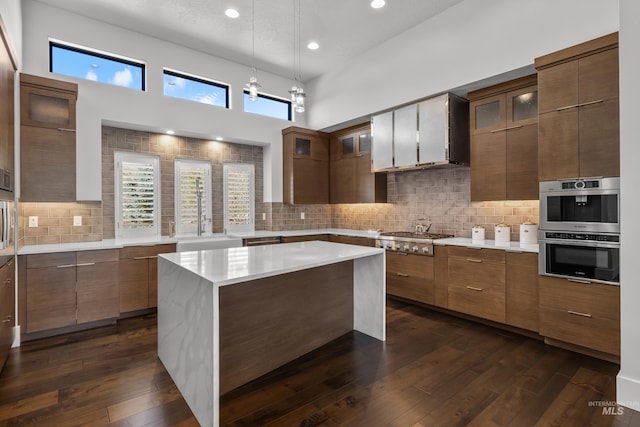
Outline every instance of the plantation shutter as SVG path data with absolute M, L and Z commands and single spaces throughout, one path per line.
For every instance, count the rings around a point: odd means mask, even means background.
M 197 211 L 197 190 L 196 183 L 199 179 L 199 186 L 201 194 L 201 209 L 200 214 L 203 221 L 202 225 L 209 231 L 211 206 L 210 187 L 210 163 L 203 161 L 176 160 L 175 164 L 176 178 L 176 212 L 177 234 L 194 233 L 197 231 L 198 212 Z
M 254 201 L 255 197 L 254 192 L 254 169 L 253 165 L 247 164 L 231 164 L 229 163 L 224 165 L 225 209 L 225 230 L 235 230 L 252 231 L 255 229 L 254 220 Z

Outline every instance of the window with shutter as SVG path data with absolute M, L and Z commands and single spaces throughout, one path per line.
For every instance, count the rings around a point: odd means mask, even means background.
M 158 236 L 160 234 L 159 219 L 160 204 L 159 199 L 160 190 L 159 175 L 159 158 L 154 156 L 120 152 L 114 154 L 116 191 L 115 198 L 115 215 L 116 237 L 124 237 Z
M 211 233 L 211 214 L 212 210 L 211 195 L 211 163 L 207 161 L 188 160 L 178 159 L 175 162 L 175 203 L 176 233 L 179 235 L 197 234 L 198 210 L 198 187 L 200 192 L 201 208 L 200 212 L 201 224 L 204 233 Z
M 255 228 L 254 214 L 255 210 L 255 192 L 254 165 L 248 164 L 242 164 L 226 163 L 223 165 L 224 177 L 224 225 L 226 231 L 253 231 Z

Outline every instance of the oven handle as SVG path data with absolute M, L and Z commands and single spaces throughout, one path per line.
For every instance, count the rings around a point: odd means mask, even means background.
M 539 238 L 539 242 L 540 246 L 547 244 L 552 244 L 574 246 L 603 248 L 620 249 L 620 243 L 612 242 L 588 242 L 577 240 L 550 239 L 549 239 Z

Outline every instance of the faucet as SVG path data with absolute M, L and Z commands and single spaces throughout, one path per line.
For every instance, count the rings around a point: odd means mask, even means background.
M 200 178 L 196 178 L 195 182 L 196 186 L 197 210 L 197 236 L 202 236 L 204 229 L 204 224 L 202 216 L 202 193 L 200 187 Z M 206 220 L 206 214 L 205 216 L 205 222 Z

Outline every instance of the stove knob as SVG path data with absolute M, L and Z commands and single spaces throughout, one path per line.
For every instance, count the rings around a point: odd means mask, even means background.
M 408 244 L 404 245 L 404 246 L 403 250 L 408 252 L 410 250 L 410 246 Z
M 413 252 L 417 253 L 419 251 L 419 247 L 417 246 L 413 246 L 412 249 Z
M 422 250 L 422 251 L 424 254 L 428 254 L 429 253 L 429 249 L 428 247 L 424 247 Z

